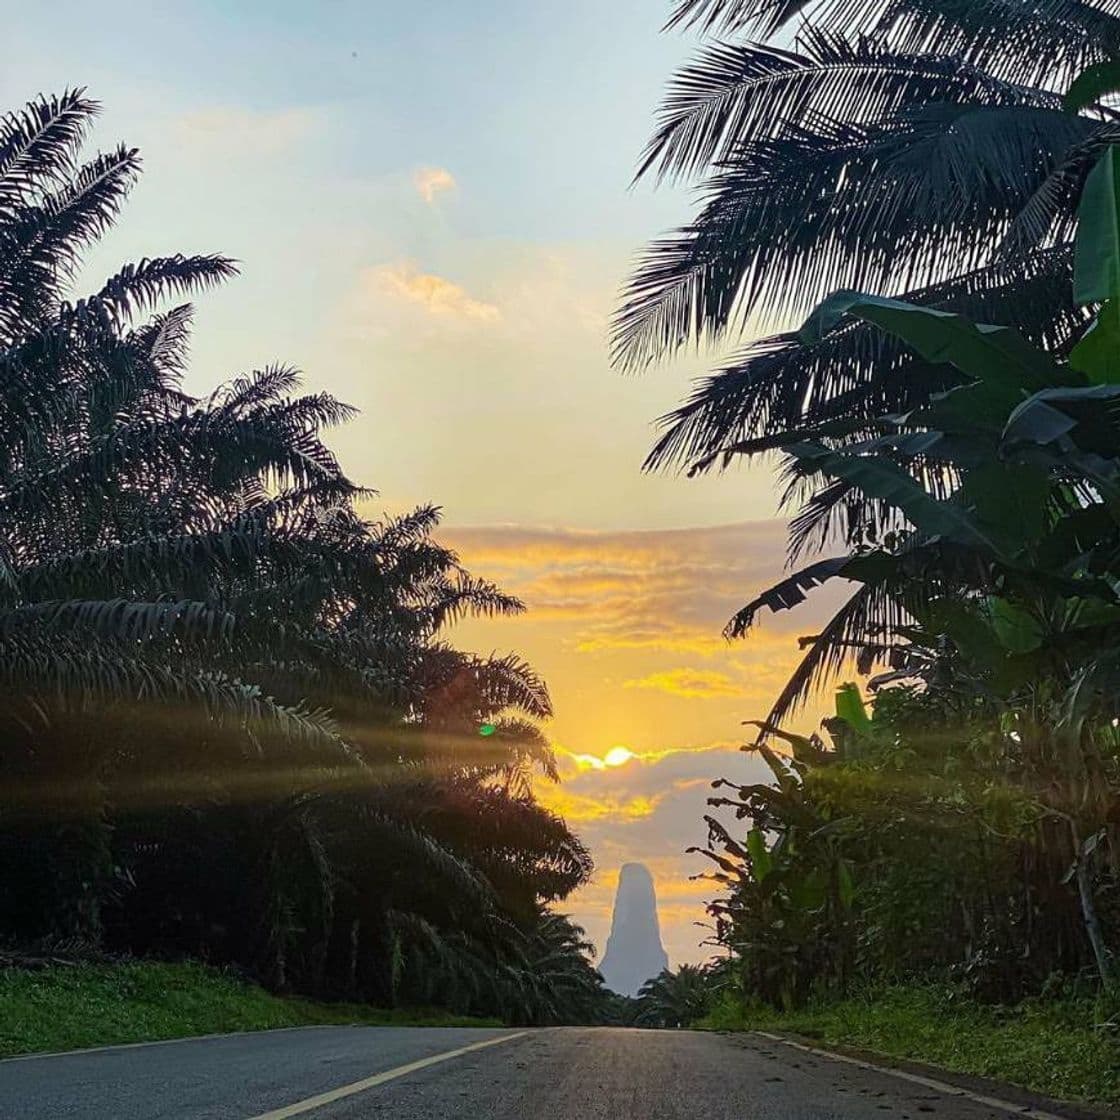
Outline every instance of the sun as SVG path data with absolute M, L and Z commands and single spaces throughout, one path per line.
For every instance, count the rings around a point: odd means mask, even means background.
M 609 767 L 618 767 L 623 765 L 635 757 L 633 753 L 627 748 L 622 746 L 616 746 L 607 752 L 603 757 L 604 764 Z

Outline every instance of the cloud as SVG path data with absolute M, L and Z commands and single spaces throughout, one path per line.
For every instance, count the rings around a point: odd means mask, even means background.
M 761 627 L 742 642 L 727 643 L 720 631 L 734 611 L 781 578 L 785 560 L 785 524 L 778 520 L 664 531 L 597 531 L 516 525 L 444 529 L 440 536 L 475 574 L 495 581 L 527 602 L 528 614 L 515 619 L 471 619 L 460 623 L 453 640 L 481 651 L 515 647 L 549 680 L 557 713 L 546 729 L 556 745 L 562 784 L 538 786 L 540 798 L 571 822 L 594 856 L 596 879 L 563 903 L 600 947 L 605 943 L 618 867 L 631 859 L 648 863 L 656 881 L 666 947 L 674 961 L 704 959 L 703 901 L 719 893 L 717 884 L 688 878 L 708 870 L 707 860 L 685 850 L 706 843 L 707 824 L 713 779 L 764 783 L 773 779 L 759 756 L 738 749 L 755 735 L 741 727 L 742 721 L 764 715 L 802 655 L 795 636 L 815 632 L 850 592 L 843 586 L 821 588 L 795 611 L 763 616 Z M 829 707 L 824 696 L 813 700 L 790 723 L 790 730 L 810 731 Z
M 726 777 L 739 782 L 766 781 L 768 776 L 765 765 L 755 756 L 741 752 L 732 742 L 684 748 L 667 748 L 617 768 L 571 771 L 566 764 L 564 784 L 539 791 L 542 798 L 571 822 L 594 853 L 597 871 L 592 881 L 563 903 L 600 947 L 605 944 L 620 866 L 633 859 L 647 864 L 654 879 L 664 944 L 673 962 L 704 960 L 710 951 L 699 944 L 705 935 L 695 924 L 705 920 L 704 903 L 721 893 L 718 884 L 695 877 L 709 870 L 708 860 L 685 851 L 690 846 L 703 846 L 706 835 L 705 814 L 713 811 L 707 804 L 714 778 Z
M 227 155 L 252 156 L 278 155 L 292 149 L 309 137 L 320 123 L 320 115 L 307 107 L 276 110 L 256 110 L 234 106 L 215 106 L 180 115 L 173 123 L 172 128 L 180 143 Z
M 538 799 L 549 809 L 575 826 L 589 822 L 609 820 L 617 824 L 648 818 L 656 812 L 666 793 L 636 794 L 632 796 L 614 796 L 607 794 L 582 795 L 570 792 L 562 785 L 552 785 L 538 790 Z
M 623 651 L 687 653 L 706 658 L 735 654 L 752 660 L 751 670 L 765 672 L 769 658 L 756 657 L 763 647 L 781 641 L 787 657 L 797 649 L 789 637 L 814 631 L 848 595 L 840 586 L 819 590 L 800 611 L 764 616 L 762 628 L 744 644 L 729 645 L 721 631 L 733 612 L 781 577 L 785 555 L 786 527 L 784 521 L 774 520 L 733 525 L 668 531 L 591 531 L 510 526 L 444 530 L 445 541 L 460 552 L 468 566 L 523 598 L 534 620 L 572 623 L 569 640 L 577 652 L 589 654 Z M 713 695 L 720 687 L 713 679 L 704 695 Z
M 429 205 L 433 205 L 437 197 L 440 193 L 456 189 L 458 184 L 450 171 L 441 167 L 424 166 L 416 169 L 413 174 L 412 179 L 413 185 L 420 197 Z
M 667 830 L 681 840 L 678 851 L 700 839 L 701 821 L 712 778 L 757 770 L 756 761 L 742 754 L 737 744 L 729 741 L 706 745 L 671 747 L 649 752 L 629 752 L 629 761 L 616 765 L 589 765 L 588 756 L 558 748 L 562 780 L 559 784 L 541 780 L 536 786 L 537 797 L 553 811 L 580 827 L 581 835 L 594 841 L 606 839 L 610 845 L 618 842 L 619 830 L 642 826 L 644 837 L 661 834 L 660 841 L 650 846 L 647 853 L 662 847 Z
M 711 670 L 681 668 L 652 673 L 645 677 L 623 681 L 623 688 L 653 690 L 687 698 L 705 699 L 722 696 L 741 696 L 745 691 L 727 674 Z
M 492 322 L 502 318 L 498 306 L 471 297 L 461 286 L 440 276 L 420 272 L 413 264 L 407 262 L 363 271 L 360 281 L 364 288 L 374 287 L 382 292 L 418 306 L 431 315 L 483 322 Z
M 653 763 L 660 762 L 674 755 L 706 753 L 715 750 L 738 749 L 739 743 L 732 741 L 721 742 L 703 746 L 683 746 L 645 751 L 635 751 L 620 745 L 613 747 L 601 757 L 581 752 L 575 752 L 553 743 L 563 773 L 566 769 L 574 773 L 588 769 L 602 771 L 630 764 Z

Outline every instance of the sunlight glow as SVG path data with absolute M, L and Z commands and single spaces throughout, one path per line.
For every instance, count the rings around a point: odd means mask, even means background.
M 641 757 L 625 746 L 616 746 L 608 750 L 603 757 L 589 754 L 568 752 L 561 749 L 561 753 L 567 754 L 576 763 L 578 768 L 582 770 L 588 769 L 601 771 L 610 768 L 617 768 L 634 759 Z
M 559 745 L 554 746 L 557 754 L 572 761 L 575 765 L 577 771 L 605 771 L 618 768 L 632 761 L 644 763 L 655 763 L 674 755 L 734 750 L 741 749 L 737 742 L 728 740 L 697 746 L 676 747 L 653 751 L 634 751 L 627 747 L 617 745 L 608 750 L 602 757 L 593 754 L 573 752 Z

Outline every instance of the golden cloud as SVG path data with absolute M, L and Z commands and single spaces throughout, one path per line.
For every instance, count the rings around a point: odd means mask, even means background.
M 740 696 L 744 694 L 741 686 L 725 673 L 709 670 L 680 668 L 652 673 L 644 677 L 623 682 L 623 688 L 652 690 L 687 698 L 704 699 L 725 696 Z
M 416 169 L 413 174 L 412 179 L 413 185 L 420 197 L 429 205 L 435 204 L 436 196 L 443 192 L 453 190 L 457 187 L 457 183 L 450 171 L 441 167 L 424 166 Z
M 548 809 L 574 824 L 609 820 L 618 823 L 644 819 L 653 816 L 666 794 L 637 794 L 629 797 L 606 795 L 586 795 L 569 792 L 562 784 L 538 787 L 537 797 Z
M 724 777 L 741 784 L 772 779 L 762 759 L 737 748 L 750 737 L 739 722 L 764 716 L 801 655 L 795 635 L 816 631 L 846 597 L 843 588 L 823 588 L 796 612 L 765 617 L 762 627 L 743 642 L 728 643 L 721 628 L 734 611 L 781 578 L 785 557 L 785 524 L 772 521 L 668 531 L 601 531 L 515 526 L 446 529 L 441 536 L 469 568 L 523 598 L 530 611 L 518 619 L 466 620 L 455 638 L 476 649 L 514 646 L 543 671 L 552 688 L 557 714 L 552 724 L 563 783 L 539 790 L 543 800 L 572 823 L 595 857 L 597 878 L 564 903 L 601 946 L 605 938 L 618 868 L 631 859 L 647 863 L 655 877 L 666 947 L 676 961 L 703 959 L 704 900 L 719 892 L 713 883 L 688 879 L 708 868 L 704 859 L 685 850 L 705 843 L 712 781 Z M 791 731 L 811 730 L 826 709 L 815 700 L 791 722 Z
M 502 318 L 498 306 L 473 298 L 459 285 L 440 276 L 420 272 L 413 264 L 406 262 L 368 270 L 362 276 L 363 287 L 371 280 L 383 292 L 419 306 L 432 315 L 485 322 L 493 322 Z
M 834 611 L 844 596 L 832 588 L 823 589 L 797 614 L 766 617 L 766 628 L 744 646 L 730 647 L 721 634 L 732 613 L 780 577 L 784 563 L 786 525 L 780 520 L 670 531 L 605 532 L 508 526 L 446 530 L 444 539 L 460 552 L 468 566 L 492 578 L 527 602 L 532 619 L 550 622 L 573 621 L 572 648 L 581 653 L 630 650 L 687 653 L 710 659 L 778 636 L 792 650 L 791 635 L 810 632 Z M 720 686 L 711 681 L 705 695 L 713 695 Z

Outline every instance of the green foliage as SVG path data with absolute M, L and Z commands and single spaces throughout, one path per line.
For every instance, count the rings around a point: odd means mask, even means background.
M 1079 224 L 1074 267 L 1074 296 L 1078 303 L 1089 304 L 1114 298 L 1120 289 L 1120 152 L 1115 145 L 1109 145 L 1097 161 L 1086 179 L 1078 212 Z
M 1120 155 L 1111 100 L 1120 52 L 1120 11 L 1100 1 L 841 4 L 830 0 L 681 0 L 671 22 L 715 37 L 673 81 L 639 173 L 700 179 L 700 210 L 681 231 L 652 245 L 634 273 L 615 322 L 616 361 L 634 367 L 807 313 L 803 329 L 753 340 L 670 416 L 646 466 L 689 465 L 693 474 L 762 454 L 781 459 L 792 569 L 730 619 L 728 637 L 746 638 L 764 613 L 793 610 L 818 587 L 841 579 L 855 589 L 829 622 L 800 643 L 806 654 L 747 749 L 762 754 L 772 781 L 720 784 L 707 819 L 716 940 L 734 954 L 742 994 L 771 1011 L 850 1009 L 852 992 L 874 987 L 863 1043 L 887 1038 L 931 1060 L 963 1060 L 922 987 L 907 1007 L 892 1006 L 889 985 L 956 982 L 976 1000 L 1017 1004 L 1071 978 L 1093 977 L 1101 1001 L 1115 1001 L 1120 923 L 1120 406 Z M 966 1011 L 959 1038 L 1000 1033 L 988 1072 L 1038 1080 L 1055 1033 L 1026 1002 L 1029 1031 L 995 1031 L 996 1012 Z M 782 729 L 811 693 L 850 671 L 868 677 L 872 717 L 854 684 L 842 687 L 826 740 Z M 1100 1047 L 1060 1068 L 1052 1084 L 1067 1095 L 1117 1096 Z M 766 745 L 777 739 L 792 748 L 786 759 Z
M 358 1004 L 325 1004 L 297 998 L 281 998 L 232 974 L 195 964 L 132 962 L 115 964 L 54 966 L 33 970 L 8 967 L 0 972 L 0 1056 L 176 1038 L 196 1035 L 316 1025 L 489 1026 L 500 1022 L 451 1015 L 437 1010 L 414 1009 L 386 1010 Z
M 852 291 L 842 291 L 832 295 L 815 309 L 802 327 L 801 338 L 808 345 L 814 345 L 849 316 L 869 323 L 897 337 L 929 363 L 951 365 L 967 376 L 988 385 L 1005 385 L 1010 392 L 1047 387 L 1061 374 L 1050 358 L 1026 342 L 1014 329 L 974 323 L 962 315 L 908 303 L 902 300 L 881 298 Z
M 1043 12 L 1012 0 L 943 4 L 925 0 L 851 7 L 822 0 L 788 3 L 742 0 L 684 0 L 670 26 L 694 26 L 707 41 L 671 81 L 638 174 L 699 182 L 699 210 L 677 232 L 652 244 L 638 264 L 615 322 L 616 357 L 626 365 L 645 365 L 696 341 L 736 341 L 746 328 L 789 322 L 839 287 L 892 295 L 981 322 L 1009 324 L 1033 342 L 1064 343 L 1083 321 L 1068 296 L 1069 253 L 1077 197 L 1095 153 L 1112 138 L 1112 118 L 1096 104 L 1107 84 L 1076 76 L 1090 66 L 1106 68 L 1120 45 L 1120 19 L 1106 4 L 1056 0 Z M 693 462 L 729 444 L 793 426 L 802 407 L 820 420 L 863 415 L 889 397 L 901 412 L 913 397 L 945 388 L 945 371 L 851 330 L 829 347 L 847 362 L 819 362 L 813 347 L 785 332 L 754 342 L 699 389 L 688 405 L 662 419 L 668 431 L 649 461 L 657 466 Z M 883 362 L 902 376 L 880 377 Z
M 706 1029 L 788 1031 L 827 1046 L 849 1046 L 895 1058 L 927 1062 L 960 1073 L 978 1075 L 1013 1083 L 1057 1099 L 1120 1103 L 1120 1076 L 1116 1061 L 1116 1042 L 1113 1032 L 1093 1023 L 1097 1010 L 1091 998 L 1071 994 L 1028 1000 L 1013 1007 L 985 1006 L 967 998 L 958 988 L 945 985 L 876 986 L 842 1001 L 817 1001 L 796 1012 L 778 1012 L 759 1004 L 746 1004 L 729 994 L 697 1026 Z
M 764 833 L 759 828 L 753 828 L 747 834 L 746 845 L 750 858 L 753 877 L 759 884 L 763 884 L 773 869 L 773 860 L 767 846 Z
M 643 985 L 634 1001 L 629 1021 L 635 1026 L 673 1029 L 691 1027 L 705 1017 L 731 981 L 732 971 L 724 960 L 698 966 L 685 964 L 674 970 L 666 969 Z
M 1064 108 L 1069 112 L 1079 112 L 1120 91 L 1120 60 L 1108 59 L 1089 68 L 1077 76 L 1066 92 L 1063 101 Z
M 850 682 L 844 684 L 837 690 L 836 703 L 836 717 L 846 723 L 855 734 L 868 734 L 871 729 L 871 721 L 857 687 Z
M 1084 372 L 1092 383 L 1105 384 L 1120 381 L 1120 359 L 1117 354 L 1120 337 L 1120 149 L 1111 144 L 1094 166 L 1085 183 L 1078 213 L 1079 223 L 1074 272 L 1074 290 L 1077 301 L 1083 304 L 1101 303 L 1096 319 L 1071 353 L 1070 360 L 1073 367 Z

